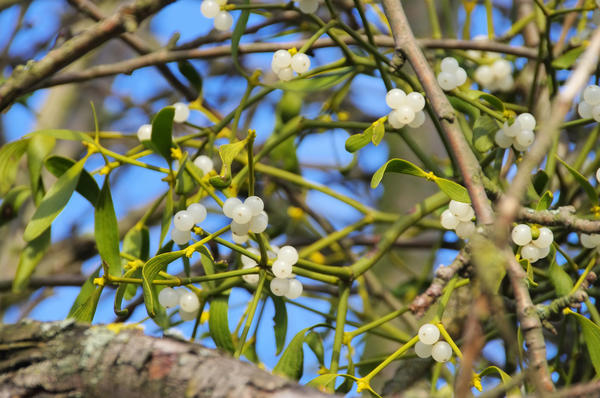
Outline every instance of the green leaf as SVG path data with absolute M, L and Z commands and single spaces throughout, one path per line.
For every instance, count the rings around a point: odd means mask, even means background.
M 460 98 L 449 96 L 448 99 L 452 106 L 454 108 L 460 112 L 464 113 L 464 114 L 468 115 L 470 120 L 477 120 L 480 116 L 481 112 L 475 107 L 466 101 Z
M 438 177 L 433 180 L 444 193 L 453 200 L 465 203 L 471 203 L 471 201 L 468 192 L 465 187 L 453 181 Z
M 147 261 L 149 254 L 149 231 L 147 226 L 137 224 L 127 232 L 123 240 L 122 252 L 129 254 L 144 261 Z
M 549 180 L 549 178 L 547 174 L 544 170 L 540 169 L 534 174 L 533 179 L 533 184 L 534 188 L 538 195 L 542 195 L 547 184 Z
M 583 335 L 593 367 L 594 367 L 597 376 L 600 375 L 600 328 L 590 320 L 582 315 L 569 310 L 568 314 L 574 316 L 582 328 Z
M 536 207 L 536 211 L 547 210 L 550 206 L 553 200 L 553 195 L 551 191 L 546 191 L 542 196 L 538 202 Z
M 511 382 L 512 378 L 505 372 L 501 369 L 495 366 L 489 366 L 479 373 L 478 376 L 481 377 L 488 376 L 497 373 L 501 379 L 503 384 L 507 384 Z M 514 387 L 508 391 L 508 397 L 515 396 L 521 396 L 520 390 L 516 387 Z
M 44 196 L 40 204 L 26 228 L 24 234 L 24 240 L 30 241 L 41 235 L 51 224 L 59 213 L 63 210 L 73 193 L 76 187 L 85 162 L 87 158 L 84 158 L 76 163 L 60 177 Z
M 247 144 L 248 138 L 232 143 L 219 146 L 219 154 L 221 158 L 222 162 L 222 167 L 220 177 L 225 178 L 231 178 L 231 165 L 240 152 L 242 151 Z M 211 178 L 211 184 L 213 179 L 219 177 L 219 176 Z
M 334 381 L 338 376 L 338 374 L 327 373 L 319 376 L 313 379 L 307 383 L 307 386 L 319 389 L 323 387 L 327 386 L 333 383 Z
M 419 177 L 427 177 L 428 173 L 412 163 L 406 160 L 402 159 L 391 159 L 376 171 L 372 178 L 371 183 L 371 188 L 376 188 L 380 183 L 383 177 L 384 173 L 389 172 L 399 173 L 403 174 L 407 174 Z
M 373 136 L 373 130 L 372 125 L 362 133 L 352 135 L 346 140 L 345 145 L 345 149 L 349 152 L 353 153 L 361 149 L 367 145 L 372 142 Z
M 377 121 L 372 124 L 373 128 L 373 134 L 372 141 L 375 146 L 378 146 L 380 142 L 381 142 L 383 138 L 385 133 L 385 129 L 384 122 L 380 120 Z
M 44 164 L 44 160 L 50 153 L 54 147 L 56 139 L 54 137 L 39 135 L 34 135 L 29 141 L 27 152 L 27 160 L 31 187 L 36 205 L 37 205 L 43 196 L 44 192 L 41 188 L 41 171 Z
M 472 90 L 468 93 L 471 98 L 475 98 L 482 99 L 489 103 L 493 108 L 499 111 L 504 112 L 505 110 L 505 106 L 503 102 L 497 97 L 491 94 L 482 91 L 476 90 Z
M 239 72 L 243 75 L 245 74 L 239 62 L 239 46 L 240 40 L 246 29 L 246 27 L 249 17 L 250 13 L 250 9 L 243 9 L 241 13 L 238 18 L 237 22 L 232 34 L 231 45 L 231 54 L 234 65 Z M 246 0 L 242 3 L 249 4 L 249 0 Z
M 322 91 L 330 88 L 342 82 L 353 75 L 353 67 L 344 67 L 335 72 L 320 74 L 310 78 L 305 78 L 297 79 L 285 82 L 280 82 L 274 87 L 284 90 L 304 92 Z
M 178 61 L 178 69 L 182 74 L 194 88 L 197 92 L 200 96 L 202 92 L 202 86 L 203 84 L 201 75 L 197 71 L 195 67 L 190 62 L 186 60 Z
M 15 181 L 20 159 L 27 149 L 29 141 L 28 139 L 20 139 L 6 144 L 0 148 L 0 197 L 3 197 L 11 188 Z
M 31 137 L 35 135 L 41 135 L 53 137 L 58 139 L 76 141 L 94 143 L 93 139 L 87 134 L 83 132 L 76 131 L 63 129 L 48 129 L 44 130 L 40 130 L 27 135 L 27 137 Z
M 101 190 L 95 180 L 87 170 L 83 169 L 76 187 L 76 191 L 78 192 L 93 205 L 94 207 L 97 201 Z M 45 165 L 48 171 L 57 177 L 61 176 L 71 167 L 76 163 L 71 159 L 59 156 L 50 156 L 45 161 Z
M 480 152 L 486 152 L 494 147 L 494 141 L 493 136 L 498 129 L 496 122 L 492 118 L 487 115 L 483 115 L 475 120 L 473 128 L 473 144 L 475 148 Z
M 534 279 L 533 267 L 532 267 L 530 262 L 526 259 L 521 259 L 519 262 L 522 267 L 526 269 L 527 279 L 528 282 L 531 286 L 536 287 L 538 286 L 538 282 L 537 284 Z
M 154 279 L 158 276 L 159 272 L 166 269 L 167 265 L 179 258 L 185 253 L 182 251 L 175 252 L 171 252 L 160 254 L 147 261 L 142 268 L 142 284 L 144 300 L 148 315 L 152 317 L 156 316 L 157 312 L 156 307 L 159 307 L 157 294 L 155 286 L 152 283 Z
M 286 338 L 287 330 L 287 323 L 288 321 L 286 305 L 284 300 L 280 297 L 275 296 L 271 296 L 274 304 L 275 309 L 275 313 L 273 318 L 274 324 L 274 328 L 276 347 L 276 355 L 280 354 L 284 347 Z
M 133 287 L 137 291 L 137 285 L 133 284 L 124 283 L 120 283 L 115 294 L 114 311 L 117 316 L 125 316 L 129 313 L 128 309 L 121 309 L 123 299 L 125 298 L 127 300 L 126 295 L 127 297 L 128 291 Z M 140 268 L 133 268 L 135 269 L 130 269 L 125 273 L 123 277 L 128 278 L 133 278 L 140 275 Z
M 90 275 L 82 287 L 69 312 L 68 317 L 83 322 L 91 322 L 93 318 L 100 294 L 102 290 L 101 286 L 96 287 L 93 283 L 94 279 L 98 277 L 101 269 L 99 266 L 94 273 Z
M 568 295 L 573 287 L 573 281 L 569 275 L 562 267 L 558 265 L 556 261 L 555 256 L 553 256 L 553 259 L 548 270 L 548 276 L 550 280 L 556 291 L 557 296 L 563 296 Z
M 33 273 L 36 267 L 42 259 L 47 250 L 50 245 L 51 237 L 51 228 L 46 228 L 41 234 L 31 241 L 27 242 L 20 254 L 19 262 L 13 283 L 12 290 L 15 292 L 19 292 L 27 287 L 30 277 Z
M 273 369 L 272 373 L 278 375 L 294 380 L 298 380 L 302 377 L 304 356 L 303 351 L 304 337 L 306 333 L 310 328 L 306 328 L 297 333 L 291 341 L 283 353 L 277 364 Z
M 323 367 L 325 367 L 325 363 L 324 356 L 325 355 L 322 337 L 320 334 L 314 331 L 310 331 L 305 337 L 305 341 L 315 355 L 319 363 Z
M 581 46 L 573 48 L 556 58 L 552 62 L 552 66 L 557 69 L 569 69 L 576 62 L 579 57 L 585 50 L 585 46 L 581 45 Z
M 94 227 L 96 243 L 100 257 L 108 266 L 110 276 L 121 276 L 121 263 L 119 247 L 119 242 L 118 225 L 111 194 L 109 177 L 107 174 L 104 183 L 96 204 L 94 217 L 95 223 Z
M 31 190 L 28 186 L 20 185 L 11 189 L 5 196 L 2 201 L 0 205 L 0 227 L 13 219 L 17 217 L 19 211 L 24 202 L 31 196 Z
M 168 106 L 159 111 L 152 120 L 152 132 L 151 139 L 149 143 L 146 141 L 153 150 L 165 158 L 170 164 L 171 158 L 172 136 L 172 132 L 174 112 L 174 107 Z
M 556 158 L 569 172 L 584 190 L 586 193 L 589 199 L 594 205 L 598 205 L 598 195 L 594 188 L 586 178 L 575 169 L 562 160 L 560 157 L 556 156 Z
M 229 328 L 228 317 L 228 302 L 229 296 L 223 295 L 212 298 L 210 303 L 209 314 L 209 328 L 210 334 L 217 347 L 232 353 L 236 350 L 235 349 Z

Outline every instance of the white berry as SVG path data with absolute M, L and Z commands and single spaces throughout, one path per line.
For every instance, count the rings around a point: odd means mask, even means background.
M 596 172 L 595 177 L 596 175 L 596 179 L 600 184 L 600 167 Z
M 289 281 L 288 292 L 284 295 L 289 299 L 295 299 L 301 296 L 301 295 L 303 291 L 303 286 L 301 282 L 299 280 L 295 279 L 289 279 Z
M 252 217 L 252 212 L 249 207 L 243 204 L 240 204 L 233 209 L 233 217 L 232 217 L 235 222 L 241 224 L 245 224 L 249 223 L 249 222 Z
M 509 137 L 516 137 L 518 133 L 522 130 L 522 128 L 518 120 L 515 120 L 512 125 L 509 125 L 507 121 L 504 123 L 503 128 L 505 135 Z
M 583 97 L 585 101 L 591 105 L 596 105 L 600 104 L 600 86 L 596 85 L 589 85 L 584 89 L 583 93 Z
M 457 226 L 455 230 L 456 235 L 460 238 L 463 239 L 467 239 L 471 237 L 475 232 L 476 228 L 474 222 L 470 221 L 465 222 L 461 221 Z
M 513 228 L 511 235 L 513 242 L 518 245 L 521 246 L 527 245 L 532 239 L 531 229 L 528 225 L 524 224 L 519 224 Z
M 516 135 L 515 140 L 515 142 L 521 146 L 524 147 L 528 147 L 534 142 L 535 136 L 532 130 L 522 130 Z
M 431 345 L 438 341 L 440 336 L 440 332 L 437 326 L 432 324 L 428 323 L 421 326 L 418 332 L 418 336 L 420 341 L 424 344 Z
M 187 212 L 192 215 L 194 223 L 194 224 L 198 224 L 202 222 L 206 219 L 207 215 L 207 212 L 206 207 L 199 203 L 191 203 L 187 208 Z
M 539 234 L 538 238 L 532 241 L 532 244 L 539 248 L 543 248 L 548 247 L 552 244 L 553 240 L 553 233 L 549 228 L 545 227 L 541 227 L 540 229 L 539 227 Z
M 292 264 L 291 264 L 279 259 L 278 259 L 273 262 L 272 269 L 273 274 L 278 278 L 288 278 L 292 276 Z
M 241 200 L 235 197 L 232 197 L 227 199 L 224 203 L 223 208 L 223 212 L 225 216 L 229 218 L 233 218 L 233 210 L 238 206 L 242 204 Z
M 440 341 L 434 344 L 432 348 L 431 355 L 435 361 L 440 362 L 447 362 L 451 358 L 452 354 L 452 348 L 446 341 Z
M 474 210 L 473 208 L 469 206 L 467 212 L 458 216 L 457 214 L 456 218 L 461 222 L 468 222 L 472 220 L 475 216 Z
M 600 122 L 600 105 L 594 105 L 591 111 L 592 115 L 591 115 L 593 119 L 597 122 Z
M 248 241 L 249 237 L 248 235 L 239 235 L 235 233 L 232 232 L 232 238 L 233 242 L 239 245 L 246 243 Z
M 438 74 L 437 79 L 438 83 L 443 90 L 448 91 L 453 89 L 457 86 L 457 82 L 454 73 L 444 72 L 440 72 L 440 74 Z
M 259 278 L 260 278 L 258 274 L 245 274 L 247 275 L 242 275 L 242 279 L 247 283 L 250 285 L 255 285 L 259 282 Z M 248 257 L 244 256 L 242 256 L 242 262 L 244 261 L 244 257 L 245 258 L 249 260 L 253 262 L 252 263 L 248 262 L 248 263 L 243 265 L 242 269 L 247 269 L 254 268 L 257 264 L 256 262 Z
M 513 143 L 513 138 L 506 135 L 504 129 L 499 129 L 496 133 L 494 138 L 496 143 L 500 148 L 504 148 L 505 149 L 510 147 Z
M 178 103 L 173 104 L 174 110 L 174 116 L 173 121 L 177 123 L 181 123 L 186 122 L 190 114 L 189 106 L 185 104 L 180 102 L 176 102 Z
M 257 262 L 253 259 L 247 256 L 243 255 L 241 257 L 242 264 L 244 265 L 244 269 L 249 268 L 251 268 L 257 265 Z M 254 248 L 249 248 L 248 251 L 253 254 L 259 257 L 260 257 L 260 252 L 258 249 Z
M 160 305 L 166 308 L 170 308 L 175 306 L 178 304 L 179 296 L 173 288 L 169 287 L 165 287 L 159 292 L 158 298 Z
M 289 279 L 285 278 L 275 278 L 273 279 L 272 279 L 270 284 L 270 288 L 273 294 L 277 296 L 282 296 L 289 292 Z
M 413 121 L 415 116 L 415 112 L 407 105 L 404 105 L 395 110 L 396 114 L 396 116 L 401 123 L 405 125 Z
M 421 110 L 417 112 L 416 111 L 413 121 L 408 124 L 410 128 L 417 128 L 423 125 L 425 121 L 425 115 L 424 111 Z
M 264 208 L 264 204 L 261 198 L 257 196 L 250 196 L 244 201 L 244 205 L 245 205 L 251 210 L 252 216 L 256 216 L 260 214 L 263 210 Z
M 519 124 L 523 130 L 534 130 L 536 125 L 536 120 L 534 116 L 532 114 L 528 113 L 523 113 L 518 116 L 516 120 L 520 123 Z
M 472 209 L 471 205 L 468 203 L 460 202 L 455 200 L 451 200 L 449 203 L 449 209 L 456 217 L 460 217 L 460 218 L 464 217 L 468 215 Z
M 222 31 L 226 31 L 230 29 L 233 23 L 233 18 L 231 14 L 229 12 L 225 11 L 221 11 L 215 16 L 214 21 L 214 28 L 217 30 Z
M 257 215 L 252 217 L 249 223 L 249 228 L 252 232 L 257 233 L 261 233 L 265 231 L 268 225 L 268 215 L 263 210 L 261 213 Z
M 419 112 L 420 111 L 424 108 L 425 104 L 425 100 L 422 94 L 417 92 L 412 92 L 407 95 L 405 100 L 405 104 L 415 112 Z
M 150 140 L 151 138 L 152 130 L 152 126 L 149 124 L 145 124 L 141 126 L 140 126 L 137 132 L 137 136 L 139 141 L 142 142 L 140 141 Z
M 183 231 L 176 228 L 172 228 L 171 233 L 171 239 L 177 244 L 181 246 L 186 244 L 190 242 L 191 236 L 191 231 L 189 230 Z
M 443 212 L 442 212 L 440 221 L 442 226 L 446 229 L 452 230 L 456 228 L 460 222 L 452 212 L 448 209 Z
M 399 129 L 405 126 L 405 124 L 401 122 L 400 117 L 399 119 L 400 114 L 398 110 L 394 109 L 389 113 L 388 117 L 388 121 L 391 127 L 397 129 Z
M 457 87 L 461 86 L 466 83 L 468 77 L 466 71 L 462 68 L 458 68 L 454 73 L 454 79 Z
M 179 300 L 179 304 L 181 308 L 182 309 L 187 312 L 193 312 L 198 310 L 200 306 L 200 303 L 198 298 L 197 295 L 191 292 L 187 292 L 181 296 Z
M 586 248 L 594 248 L 600 245 L 600 234 L 589 234 L 581 233 L 580 237 L 580 241 L 582 245 Z
M 521 252 L 521 257 L 528 260 L 531 264 L 539 259 L 539 252 L 538 248 L 531 243 L 528 244 L 522 247 Z
M 455 58 L 451 57 L 447 57 L 443 59 L 442 60 L 440 66 L 441 70 L 444 72 L 453 73 L 459 68 L 459 64 L 457 60 Z
M 179 311 L 180 319 L 181 317 L 182 321 L 189 321 L 197 319 L 198 311 L 194 311 L 190 312 L 184 311 L 181 309 Z
M 512 67 L 509 61 L 503 59 L 499 59 L 494 62 L 491 67 L 491 70 L 493 74 L 496 78 L 500 80 L 511 73 L 512 71 Z
M 215 18 L 215 17 L 220 11 L 220 7 L 218 3 L 216 1 L 212 0 L 204 0 L 201 5 L 201 12 L 204 17 L 209 18 Z
M 292 58 L 291 54 L 286 50 L 282 49 L 278 50 L 274 53 L 272 61 L 272 65 L 280 69 L 290 66 Z
M 214 166 L 213 160 L 209 157 L 205 155 L 200 155 L 193 161 L 194 165 L 203 171 L 204 175 L 208 174 L 213 170 Z
M 181 210 L 176 213 L 173 219 L 174 224 L 175 228 L 176 228 L 182 231 L 189 231 L 194 225 L 194 219 L 193 215 L 189 212 L 185 210 Z
M 283 68 L 278 72 L 278 76 L 280 80 L 284 81 L 288 81 L 292 79 L 294 75 L 293 76 L 293 72 L 294 72 L 292 68 L 288 66 L 288 67 Z
M 294 71 L 299 74 L 300 74 L 304 73 L 308 71 L 310 67 L 310 59 L 306 54 L 302 53 L 297 53 L 292 57 L 291 62 L 291 66 Z
M 250 228 L 250 227 L 249 223 L 241 224 L 234 221 L 232 221 L 230 225 L 230 226 L 232 233 L 239 235 L 245 235 L 249 232 Z
M 475 72 L 475 80 L 481 85 L 486 87 L 492 84 L 494 76 L 490 67 L 486 65 L 481 65 L 483 66 L 478 67 Z
M 308 14 L 314 14 L 318 9 L 319 5 L 319 1 L 317 0 L 300 0 L 298 6 L 298 7 L 303 13 Z
M 282 247 L 281 247 L 277 254 L 278 259 L 283 261 L 292 265 L 297 263 L 298 259 L 299 259 L 299 255 L 297 251 L 294 247 L 287 245 Z
M 418 341 L 415 345 L 414 347 L 416 355 L 421 358 L 427 358 L 431 356 L 432 348 L 433 346 L 430 344 L 425 344 L 420 341 Z
M 390 108 L 395 109 L 399 108 L 401 106 L 405 105 L 407 95 L 403 90 L 396 88 L 389 90 L 385 98 L 386 103 Z
M 545 247 L 541 248 L 539 247 L 537 248 L 538 252 L 537 256 L 539 260 L 540 259 L 547 257 L 550 252 L 550 246 Z
M 578 108 L 578 114 L 579 114 L 581 118 L 591 118 L 592 116 L 592 112 L 593 106 L 588 103 L 584 101 L 579 104 L 577 110 Z

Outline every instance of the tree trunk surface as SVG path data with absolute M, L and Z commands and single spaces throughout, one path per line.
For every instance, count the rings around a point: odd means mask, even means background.
M 157 397 L 217 397 L 322 398 L 332 396 L 273 375 L 250 364 L 235 359 L 223 353 L 189 342 L 172 338 L 158 338 L 144 335 L 141 329 L 121 324 L 114 324 L 103 326 L 91 326 L 68 321 L 45 323 L 32 321 L 0 326 L 0 398 L 29 397 L 108 397 L 112 398 Z

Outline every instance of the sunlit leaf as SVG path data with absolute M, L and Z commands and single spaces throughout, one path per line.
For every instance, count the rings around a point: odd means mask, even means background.
M 29 141 L 28 139 L 22 139 L 5 144 L 0 149 L 0 197 L 3 197 L 10 189 L 14 183 L 19 164 L 20 159 L 27 149 Z
M 286 306 L 285 301 L 280 297 L 274 296 L 270 296 L 273 300 L 274 305 L 275 309 L 275 313 L 273 318 L 274 324 L 274 328 L 276 347 L 276 355 L 280 354 L 284 347 L 287 333 L 287 324 L 288 320 Z
M 600 375 L 600 328 L 590 320 L 582 315 L 569 310 L 568 314 L 574 316 L 580 325 L 582 329 L 584 340 L 588 349 L 591 361 L 597 376 Z
M 152 317 L 156 316 L 157 312 L 156 307 L 158 307 L 158 298 L 156 289 L 153 283 L 160 271 L 164 271 L 166 269 L 167 265 L 179 258 L 184 254 L 182 250 L 175 252 L 169 252 L 160 254 L 147 261 L 142 268 L 142 284 L 144 300 L 148 315 Z
M 98 301 L 102 290 L 102 286 L 95 286 L 93 283 L 94 279 L 98 277 L 101 267 L 98 267 L 94 273 L 88 278 L 82 287 L 69 312 L 68 318 L 72 318 L 81 322 L 91 322 L 93 319 Z
M 594 188 L 587 179 L 586 177 L 585 177 L 575 169 L 569 165 L 556 155 L 556 158 L 569 172 L 574 178 L 581 187 L 586 193 L 589 199 L 593 205 L 597 205 L 599 200 L 598 195 Z
M 213 298 L 210 303 L 209 316 L 209 328 L 211 336 L 217 347 L 232 353 L 236 350 L 235 349 L 229 328 L 228 317 L 228 302 L 229 296 L 221 295 Z
M 96 203 L 101 190 L 95 180 L 87 170 L 83 169 L 76 187 L 76 191 L 89 201 L 93 207 Z M 65 172 L 75 164 L 75 161 L 71 159 L 59 156 L 50 156 L 45 161 L 46 169 L 55 176 L 58 177 L 62 176 Z
M 110 187 L 109 177 L 107 175 L 100 193 L 95 207 L 94 220 L 94 228 L 96 244 L 101 258 L 108 266 L 110 276 L 121 276 L 121 265 L 119 247 L 119 243 L 118 224 L 112 198 Z
M 428 175 L 425 171 L 420 168 L 412 163 L 406 160 L 402 159 L 391 159 L 376 171 L 371 180 L 371 188 L 376 188 L 380 183 L 383 177 L 386 172 L 391 172 L 411 175 L 419 177 L 427 177 Z

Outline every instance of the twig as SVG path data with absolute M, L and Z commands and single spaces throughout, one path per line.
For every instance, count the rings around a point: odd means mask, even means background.
M 11 75 L 0 87 L 0 111 L 8 107 L 12 102 L 31 88 L 56 72 L 99 46 L 110 39 L 127 31 L 134 31 L 141 21 L 175 0 L 139 0 L 132 4 L 124 6 L 109 17 L 97 23 L 89 29 L 68 40 L 59 47 L 51 51 L 39 61 L 32 61 L 16 67 Z
M 395 42 L 396 51 L 407 57 L 424 89 L 435 113 L 440 120 L 441 127 L 449 142 L 452 153 L 457 162 L 460 173 L 469 192 L 478 221 L 483 224 L 491 224 L 495 218 L 482 183 L 482 173 L 481 168 L 459 127 L 454 114 L 454 110 L 437 82 L 436 78 L 414 37 L 400 1 L 392 0 L 383 0 L 383 5 L 390 24 Z
M 573 206 L 563 206 L 565 207 L 560 207 L 556 210 L 551 210 L 537 211 L 527 208 L 521 208 L 517 215 L 517 219 L 521 221 L 525 221 L 547 226 L 559 226 L 578 231 L 588 233 L 600 233 L 600 221 L 595 221 L 579 218 L 574 214 L 576 210 Z

